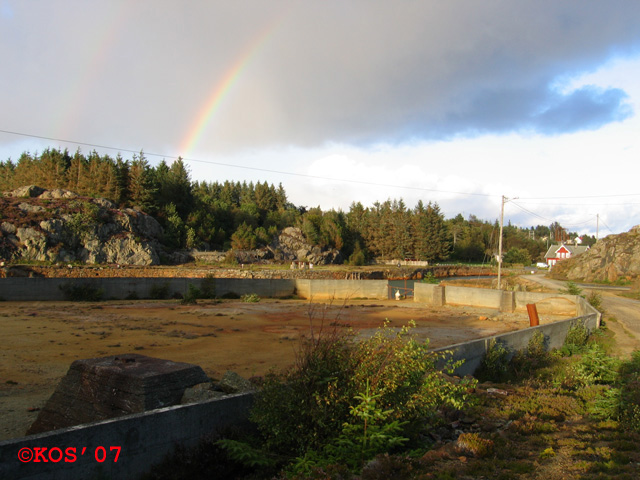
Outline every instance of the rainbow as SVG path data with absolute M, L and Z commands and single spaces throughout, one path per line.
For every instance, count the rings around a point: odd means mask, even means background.
M 197 116 L 181 145 L 180 151 L 185 158 L 194 148 L 198 144 L 214 116 L 225 98 L 227 98 L 240 77 L 269 40 L 276 28 L 282 22 L 280 17 L 274 22 L 258 34 L 238 58 L 226 72 L 220 81 L 214 85 L 213 89 L 207 100 Z

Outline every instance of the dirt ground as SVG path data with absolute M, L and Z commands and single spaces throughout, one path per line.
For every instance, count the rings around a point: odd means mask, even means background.
M 422 339 L 429 338 L 431 347 L 439 347 L 527 327 L 529 323 L 526 313 L 505 314 L 494 310 L 456 307 L 429 308 L 407 301 L 354 301 L 349 304 L 311 304 L 302 300 L 262 300 L 258 303 L 244 303 L 238 300 L 219 302 L 200 300 L 197 305 L 181 305 L 176 301 L 122 301 L 91 303 L 51 302 L 0 302 L 0 338 L 4 339 L 0 357 L 0 440 L 22 436 L 32 422 L 74 360 L 127 353 L 134 353 L 200 365 L 212 379 L 220 378 L 226 370 L 233 370 L 246 378 L 267 373 L 271 369 L 282 369 L 293 363 L 300 338 L 323 329 L 351 327 L 365 335 L 383 324 L 387 318 L 394 327 L 406 325 L 411 319 L 417 323 L 415 334 Z M 557 320 L 543 317 L 542 322 Z

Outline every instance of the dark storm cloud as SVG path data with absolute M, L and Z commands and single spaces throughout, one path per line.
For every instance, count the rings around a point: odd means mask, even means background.
M 585 129 L 595 129 L 612 122 L 622 121 L 633 114 L 630 106 L 624 102 L 627 96 L 622 90 L 613 88 L 602 90 L 592 87 L 584 87 L 567 95 L 551 96 L 549 108 L 533 118 L 533 128 L 544 133 L 551 134 L 570 132 Z
M 565 94 L 544 86 L 538 90 L 524 90 L 505 89 L 498 91 L 477 92 L 468 107 L 461 112 L 448 116 L 443 122 L 432 122 L 426 118 L 422 129 L 413 133 L 415 137 L 433 138 L 448 137 L 459 135 L 517 132 L 521 131 L 554 135 L 598 128 L 609 123 L 621 121 L 633 115 L 632 108 L 624 101 L 628 98 L 625 92 L 617 88 L 601 89 L 587 86 Z
M 7 129 L 177 153 L 212 94 L 246 58 L 214 111 L 197 147 L 207 153 L 289 145 L 313 147 L 330 142 L 360 144 L 446 138 L 481 133 L 498 133 L 527 130 L 550 135 L 595 128 L 627 118 L 632 113 L 625 102 L 625 93 L 613 85 L 602 90 L 585 87 L 564 94 L 553 88 L 560 80 L 593 71 L 616 57 L 638 53 L 640 46 L 640 2 L 556 0 L 418 1 L 343 0 L 311 1 L 263 0 L 194 2 L 159 0 L 97 2 L 62 0 L 55 2 L 6 2 L 0 36 L 0 53 L 5 74 L 0 77 L 0 97 Z
M 560 134 L 595 128 L 630 117 L 632 113 L 625 101 L 626 93 L 614 87 L 601 90 L 587 87 L 561 94 L 554 86 L 561 80 L 595 70 L 613 58 L 637 51 L 640 40 L 635 18 L 640 15 L 640 3 L 619 2 L 605 6 L 594 2 L 510 2 L 487 2 L 377 2 L 362 4 L 359 11 L 340 12 L 331 1 L 326 9 L 314 12 L 316 20 L 311 25 L 299 11 L 295 16 L 302 21 L 295 28 L 289 25 L 288 37 L 296 40 L 280 45 L 274 68 L 269 74 L 282 116 L 287 119 L 287 135 L 304 144 L 313 144 L 329 140 L 362 143 L 385 141 L 394 143 L 412 139 L 433 139 L 480 133 L 502 133 L 526 130 L 546 134 Z

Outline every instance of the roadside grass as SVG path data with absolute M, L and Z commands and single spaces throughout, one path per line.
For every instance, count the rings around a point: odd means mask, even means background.
M 633 291 L 617 292 L 618 297 L 619 296 L 623 296 L 621 297 L 629 298 L 635 300 L 640 300 L 640 290 L 631 290 Z

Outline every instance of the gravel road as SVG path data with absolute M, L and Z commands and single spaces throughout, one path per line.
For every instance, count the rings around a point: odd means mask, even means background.
M 602 296 L 602 307 L 604 311 L 604 319 L 608 326 L 616 335 L 616 340 L 621 351 L 620 353 L 624 355 L 636 349 L 640 349 L 640 301 L 618 296 L 614 292 L 626 289 L 624 288 L 577 284 L 587 293 L 594 290 Z M 550 279 L 544 276 L 538 274 L 525 277 L 528 280 L 534 281 L 549 289 L 558 291 L 566 288 L 566 282 L 557 280 Z

